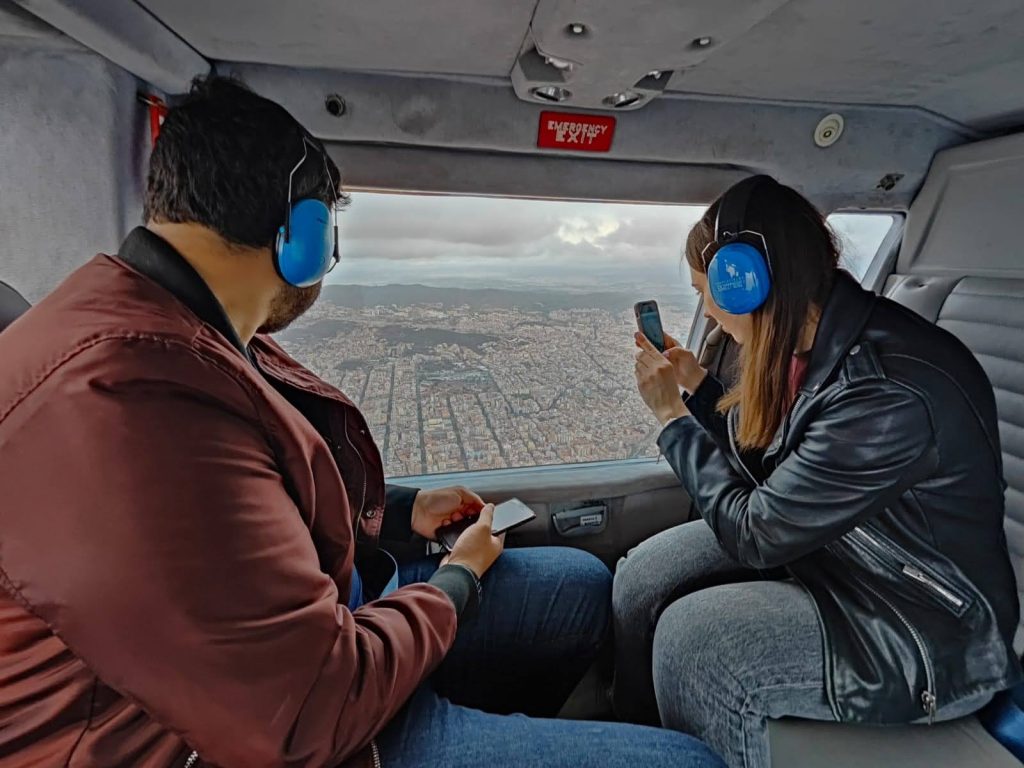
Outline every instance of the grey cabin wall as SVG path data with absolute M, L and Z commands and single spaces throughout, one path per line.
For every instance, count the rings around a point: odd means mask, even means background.
M 0 0 L 0 279 L 11 284 L 33 302 L 38 301 L 74 269 L 99 252 L 113 253 L 128 230 L 140 221 L 144 165 L 149 146 L 145 107 L 135 99 L 139 85 L 133 76 L 12 5 Z

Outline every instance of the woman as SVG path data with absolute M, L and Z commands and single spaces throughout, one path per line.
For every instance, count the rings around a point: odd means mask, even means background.
M 621 717 L 640 720 L 659 717 L 663 725 L 705 738 L 733 767 L 769 766 L 766 720 L 783 716 L 870 723 L 930 722 L 968 714 L 1022 676 L 1011 645 L 1019 609 L 1003 531 L 1002 471 L 993 390 L 978 362 L 956 338 L 898 305 L 864 290 L 838 266 L 837 244 L 819 212 L 796 192 L 763 176 L 744 180 L 714 204 L 687 237 L 686 260 L 706 312 L 741 346 L 739 381 L 730 391 L 672 339 L 664 355 L 638 334 L 636 376 L 642 398 L 662 424 L 658 445 L 703 519 L 662 532 L 639 546 L 618 564 L 613 593 L 617 640 L 616 704 Z

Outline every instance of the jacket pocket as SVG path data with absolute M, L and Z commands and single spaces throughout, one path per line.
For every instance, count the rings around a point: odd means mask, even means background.
M 916 591 L 929 599 L 931 603 L 948 611 L 958 618 L 962 617 L 969 607 L 970 603 L 968 596 L 926 567 L 895 544 L 862 527 L 857 527 L 851 533 L 856 540 L 869 551 L 877 561 L 890 571 L 899 575 L 903 581 L 915 587 Z

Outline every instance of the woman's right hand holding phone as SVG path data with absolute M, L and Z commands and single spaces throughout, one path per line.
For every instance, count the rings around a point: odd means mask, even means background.
M 677 384 L 692 395 L 703 381 L 708 372 L 699 363 L 695 355 L 689 350 L 684 348 L 672 337 L 665 332 L 664 336 L 666 349 L 663 354 L 672 364 L 675 372 Z

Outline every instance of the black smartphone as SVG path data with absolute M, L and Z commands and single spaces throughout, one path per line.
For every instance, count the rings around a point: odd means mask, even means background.
M 652 300 L 637 302 L 634 306 L 634 311 L 639 331 L 661 352 L 665 352 L 665 339 L 657 302 Z
M 492 528 L 492 534 L 497 535 L 506 532 L 534 519 L 536 515 L 534 511 L 521 501 L 514 498 L 495 506 Z M 451 551 L 457 539 L 465 529 L 476 522 L 477 518 L 473 517 L 464 519 L 450 525 L 437 529 L 436 536 L 438 540 L 446 550 Z

